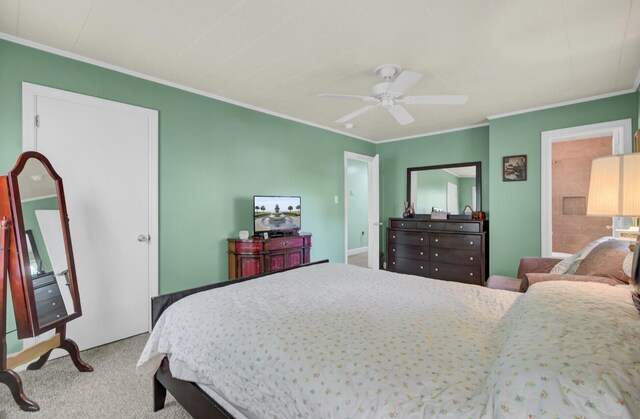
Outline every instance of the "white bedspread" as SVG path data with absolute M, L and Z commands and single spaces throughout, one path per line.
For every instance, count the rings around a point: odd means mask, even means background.
M 374 418 L 452 416 L 479 417 L 488 398 L 483 392 L 486 376 L 499 351 L 496 325 L 519 294 L 454 283 L 335 264 L 322 264 L 197 294 L 173 304 L 159 320 L 141 357 L 138 371 L 153 373 L 164 353 L 183 362 L 197 375 L 197 382 L 222 390 L 226 399 L 245 408 L 261 418 Z
M 321 264 L 196 294 L 174 303 L 159 320 L 140 359 L 137 371 L 152 374 L 166 353 L 180 369 L 173 376 L 216 388 L 229 401 L 260 418 L 336 418 L 511 417 L 599 417 L 605 413 L 614 417 L 637 416 L 640 385 L 640 317 L 632 305 L 628 289 L 617 289 L 606 285 L 562 282 L 536 284 L 525 294 L 341 265 Z

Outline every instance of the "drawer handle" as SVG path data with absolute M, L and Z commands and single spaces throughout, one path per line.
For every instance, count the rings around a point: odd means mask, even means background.
M 473 245 L 475 243 L 472 241 L 470 241 L 470 245 Z
M 420 240 L 421 241 L 423 241 L 425 239 L 421 237 Z
M 438 257 L 440 255 L 437 253 L 435 253 L 435 257 Z
M 472 257 L 470 257 L 469 260 L 472 261 L 475 259 Z
M 460 225 L 459 228 L 462 229 L 463 229 L 463 225 Z
M 433 225 L 429 224 L 429 228 L 433 227 L 431 226 Z
M 397 263 L 394 261 L 391 263 L 394 265 Z
M 436 238 L 435 241 L 436 242 L 438 242 L 440 240 Z
M 48 290 L 48 293 L 52 293 L 54 291 L 52 290 Z
M 391 237 L 394 239 L 397 237 L 395 235 Z
M 404 226 L 404 223 L 401 223 L 401 226 Z
M 422 251 L 421 250 L 420 255 L 424 255 L 424 252 Z
M 473 276 L 473 275 L 472 271 L 469 275 L 469 276 Z
M 435 268 L 436 273 L 438 270 L 439 272 L 439 268 Z
M 391 250 L 394 252 L 397 250 L 394 248 Z
M 289 244 L 289 242 L 284 242 L 284 246 L 288 246 Z
M 53 301 L 52 306 L 55 306 L 57 304 L 54 302 Z
M 420 269 L 424 269 L 424 265 L 423 267 L 421 264 Z
M 56 315 L 56 318 L 60 318 L 60 315 Z

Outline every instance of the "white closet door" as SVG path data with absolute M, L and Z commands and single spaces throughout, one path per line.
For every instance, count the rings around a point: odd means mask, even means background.
M 149 325 L 150 277 L 150 251 L 147 239 L 150 232 L 149 202 L 150 192 L 150 123 L 148 117 L 138 112 L 129 112 L 126 105 L 63 92 L 59 96 L 46 90 L 46 94 L 35 96 L 35 111 L 38 117 L 34 148 L 49 158 L 53 166 L 63 179 L 83 316 L 68 324 L 67 335 L 76 341 L 82 350 L 148 331 Z

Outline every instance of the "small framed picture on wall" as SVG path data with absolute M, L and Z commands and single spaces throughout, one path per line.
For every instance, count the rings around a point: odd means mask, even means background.
M 520 181 L 527 181 L 527 155 L 515 155 L 513 156 L 507 156 L 503 157 L 503 182 Z

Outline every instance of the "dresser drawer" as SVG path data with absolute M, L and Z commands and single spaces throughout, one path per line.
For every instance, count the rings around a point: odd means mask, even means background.
M 391 229 L 392 228 L 416 229 L 416 221 L 410 220 L 412 221 L 406 220 L 391 220 L 390 225 Z
M 388 270 L 394 272 L 401 273 L 424 276 L 429 276 L 429 262 L 414 259 L 398 258 L 390 257 L 388 263 Z
M 418 221 L 417 224 L 417 228 L 420 229 L 435 231 L 443 231 L 447 230 L 447 227 L 446 227 L 448 223 L 444 221 L 433 221 L 429 220 L 431 221 Z
M 429 233 L 425 232 L 413 231 L 389 230 L 388 235 L 388 242 L 393 243 L 413 245 L 422 246 L 429 246 Z
M 63 306 L 55 310 L 42 313 L 38 312 L 38 322 L 41 327 L 65 317 L 69 314 Z
M 236 253 L 252 253 L 250 254 L 259 253 L 262 251 L 262 242 L 256 241 L 236 241 L 233 246 L 232 250 Z
M 270 250 L 281 250 L 291 248 L 302 247 L 304 243 L 304 239 L 301 237 L 284 237 L 282 238 L 277 238 L 269 240 L 265 244 L 265 250 L 269 251 Z
M 476 265 L 480 266 L 482 262 L 482 257 L 480 249 L 468 250 L 464 250 L 441 248 L 430 248 L 430 260 L 434 262 L 447 263 L 463 265 Z
M 60 296 L 60 291 L 57 282 L 52 283 L 52 284 L 34 289 L 34 294 L 36 305 L 45 300 Z
M 481 227 L 480 223 L 456 222 L 450 222 L 446 224 L 446 230 L 449 231 L 470 232 L 477 233 L 481 232 Z
M 441 279 L 474 284 L 483 285 L 483 279 L 481 275 L 481 270 L 480 266 L 471 266 L 457 265 L 435 262 L 430 262 L 430 277 L 436 279 Z
M 405 258 L 423 260 L 429 260 L 429 249 L 424 246 L 417 246 L 407 245 L 395 243 L 390 243 L 389 247 L 388 245 L 390 255 L 399 258 Z
M 46 275 L 35 278 L 34 277 L 32 281 L 33 287 L 34 289 L 42 287 L 48 285 L 50 285 L 57 282 L 56 281 L 55 276 L 52 274 L 46 274 Z
M 430 243 L 431 247 L 466 250 L 477 249 L 481 249 L 481 243 L 482 237 L 478 235 L 472 235 L 444 234 L 432 233 L 430 237 Z

